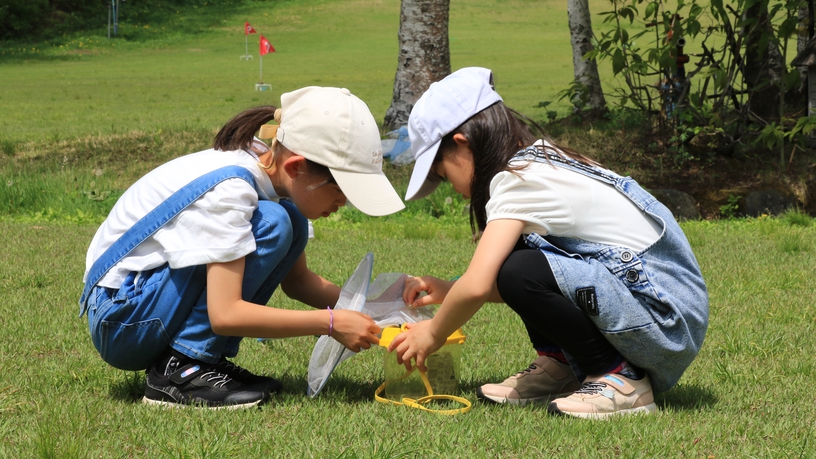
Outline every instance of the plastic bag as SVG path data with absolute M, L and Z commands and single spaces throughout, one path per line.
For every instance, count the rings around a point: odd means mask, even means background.
M 408 275 L 401 273 L 385 273 L 377 276 L 369 286 L 367 299 L 361 311 L 369 316 L 382 328 L 392 325 L 400 325 L 406 323 L 414 323 L 433 318 L 434 307 L 425 307 L 416 309 L 406 306 L 402 299 L 402 295 Z
M 383 157 L 393 161 L 399 156 L 407 150 L 412 158 L 409 162 L 413 161 L 413 153 L 410 152 L 410 144 L 407 126 L 403 126 L 398 129 L 390 132 L 386 135 L 390 138 L 382 140 Z M 404 161 L 402 164 L 406 164 Z
M 368 253 L 360 263 L 355 271 L 342 287 L 340 296 L 334 310 L 348 309 L 361 312 L 370 316 L 381 327 L 406 323 L 414 323 L 434 317 L 432 308 L 411 309 L 401 300 L 407 274 L 393 273 L 380 274 L 373 282 L 369 283 L 373 266 L 373 253 Z M 332 337 L 324 335 L 318 339 L 311 356 L 308 369 L 308 396 L 315 397 L 323 388 L 334 369 L 341 363 L 356 354 L 346 348 Z

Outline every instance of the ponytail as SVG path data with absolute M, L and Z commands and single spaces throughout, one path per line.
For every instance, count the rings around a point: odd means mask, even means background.
M 217 150 L 224 151 L 243 149 L 251 145 L 257 132 L 261 126 L 274 119 L 280 121 L 280 110 L 273 106 L 262 106 L 248 109 L 240 113 L 227 122 L 216 135 L 213 144 L 213 148 Z

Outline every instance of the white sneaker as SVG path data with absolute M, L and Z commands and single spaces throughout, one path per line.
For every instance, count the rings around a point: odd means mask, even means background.
M 656 408 L 650 379 L 646 376 L 639 380 L 633 380 L 618 374 L 606 374 L 601 376 L 588 377 L 580 389 L 568 397 L 556 399 L 548 405 L 548 409 L 551 413 L 564 414 L 577 417 L 593 419 L 603 419 L 610 416 L 653 412 Z
M 524 405 L 528 403 L 543 403 L 554 398 L 572 393 L 580 387 L 579 383 L 570 366 L 559 362 L 551 357 L 540 356 L 526 369 L 510 377 L 498 384 L 487 384 L 478 388 L 476 392 L 478 398 L 486 402 Z

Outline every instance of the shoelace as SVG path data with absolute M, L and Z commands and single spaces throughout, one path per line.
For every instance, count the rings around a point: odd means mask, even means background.
M 223 359 L 218 365 L 228 373 L 232 373 L 235 372 L 239 375 L 246 373 L 249 375 L 251 374 L 248 370 L 235 364 L 229 360 Z
M 206 381 L 216 387 L 222 387 L 232 380 L 228 375 L 214 371 L 208 371 L 200 376 L 201 379 L 206 379 Z
M 530 372 L 536 369 L 537 367 L 537 365 L 533 363 L 534 364 L 530 364 L 530 365 L 528 368 L 517 373 L 519 375 Z
M 596 394 L 602 392 L 606 387 L 606 383 L 596 382 L 587 382 L 583 383 L 581 387 L 576 393 L 583 394 Z

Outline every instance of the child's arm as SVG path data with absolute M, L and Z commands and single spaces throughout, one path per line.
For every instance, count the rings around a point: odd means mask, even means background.
M 487 226 L 466 272 L 450 288 L 443 300 L 440 308 L 432 320 L 421 322 L 410 326 L 408 331 L 397 336 L 389 347 L 389 351 L 397 350 L 397 362 L 405 362 L 409 367 L 411 359 L 416 359 L 416 365 L 425 371 L 424 360 L 443 345 L 447 337 L 470 319 L 486 301 L 496 300 L 498 296 L 495 285 L 497 276 L 500 268 L 513 249 L 524 227 L 524 221 L 504 219 L 491 221 Z
M 431 276 L 423 276 L 421 277 L 409 277 L 406 281 L 403 293 L 403 300 L 406 305 L 413 308 L 417 308 L 435 304 L 441 304 L 456 281 L 447 281 Z M 494 282 L 494 286 L 486 302 L 502 303 L 504 302 L 497 290 Z M 426 292 L 428 295 L 419 296 L 421 292 Z
M 331 336 L 350 350 L 357 352 L 379 342 L 377 335 L 381 330 L 370 317 L 355 311 L 340 310 L 331 312 L 325 309 L 310 311 L 290 310 L 267 307 L 242 300 L 242 285 L 244 270 L 244 258 L 225 263 L 212 263 L 207 266 L 207 302 L 208 314 L 213 331 L 219 335 L 267 338 L 279 338 L 310 335 L 327 334 L 331 326 Z
M 305 253 L 302 253 L 281 283 L 281 288 L 286 295 L 291 298 L 316 308 L 324 309 L 328 306 L 334 306 L 339 298 L 341 289 L 337 286 L 313 272 L 308 268 Z

